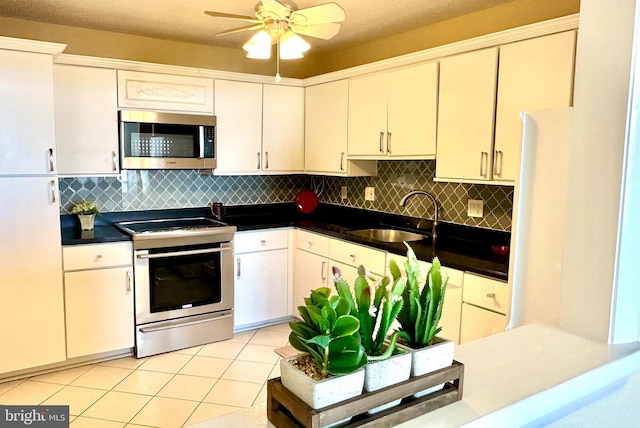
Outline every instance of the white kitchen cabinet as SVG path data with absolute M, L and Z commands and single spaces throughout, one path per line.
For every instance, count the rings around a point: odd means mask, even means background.
M 520 112 L 528 110 L 567 107 L 572 105 L 573 82 L 576 38 L 576 30 L 526 40 L 501 46 L 500 51 L 496 116 L 493 180 L 515 181 L 519 174 L 520 155 L 522 140 L 522 123 Z
M 292 314 L 298 316 L 297 306 L 304 305 L 304 298 L 309 297 L 312 290 L 322 287 L 328 287 L 333 289 L 333 284 L 330 279 L 331 272 L 329 266 L 329 244 L 330 238 L 328 237 L 302 230 L 296 230 L 293 274 L 292 301 Z
M 440 86 L 438 110 L 438 126 L 436 168 L 436 178 L 443 179 L 491 180 L 492 157 L 498 57 L 498 48 L 491 48 L 443 58 L 440 61 Z
M 288 230 L 268 230 L 266 231 L 237 232 L 234 239 L 234 328 L 241 329 L 285 317 L 289 314 L 290 302 L 288 295 L 288 267 L 289 263 L 288 246 Z
M 55 137 L 53 78 L 52 55 L 18 51 L 0 50 L 0 91 L 2 95 L 0 102 L 0 175 L 39 174 L 56 175 L 55 151 L 56 146 Z
M 3 327 L 2 338 L 4 351 L 0 359 L 0 374 L 58 362 L 65 360 L 65 342 L 60 221 L 56 179 L 52 177 L 0 177 L 0 201 L 3 235 L 0 243 L 0 322 Z
M 264 84 L 263 89 L 263 113 L 262 170 L 271 173 L 280 173 L 303 172 L 304 168 L 304 128 L 305 122 L 304 99 L 304 88 Z
M 279 174 L 304 171 L 304 89 L 297 87 L 284 87 L 232 81 L 215 80 L 215 110 L 217 118 L 217 163 L 216 174 Z
M 347 160 L 349 82 L 347 79 L 308 87 L 305 90 L 305 171 L 311 173 L 346 176 L 364 176 L 377 175 L 377 162 L 370 160 Z
M 55 113 L 56 139 L 58 154 L 58 174 L 63 175 L 110 175 L 117 174 L 119 170 L 119 157 L 117 103 L 117 83 L 116 70 L 55 64 L 53 69 L 54 75 Z
M 132 276 L 132 254 L 131 243 L 125 243 L 114 243 L 83 245 L 63 248 L 66 329 L 67 337 L 66 346 L 68 358 L 80 357 L 134 347 L 134 306 Z
M 465 272 L 462 298 L 463 302 L 461 323 L 460 344 L 468 341 L 487 336 L 505 330 L 510 312 L 511 293 L 509 283 L 471 273 Z
M 348 157 L 358 158 L 393 159 L 434 158 L 436 151 L 436 128 L 438 89 L 438 62 L 430 62 L 383 73 L 356 78 L 349 80 L 348 139 Z
M 212 115 L 214 110 L 213 80 L 209 78 L 195 77 L 120 70 L 117 71 L 118 82 L 118 107 L 122 109 L 140 109 Z

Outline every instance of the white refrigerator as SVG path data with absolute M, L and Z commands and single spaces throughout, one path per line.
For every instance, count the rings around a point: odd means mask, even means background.
M 512 288 L 512 311 L 509 328 L 536 322 L 558 325 L 562 288 L 562 268 L 565 234 L 569 172 L 569 158 L 573 125 L 573 107 L 522 112 L 523 134 L 520 177 L 515 186 L 514 195 L 509 276 Z

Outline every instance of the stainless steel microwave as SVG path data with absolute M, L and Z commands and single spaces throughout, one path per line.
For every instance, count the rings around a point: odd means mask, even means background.
M 216 116 L 178 114 L 142 111 L 122 110 L 119 112 L 121 169 L 216 169 Z

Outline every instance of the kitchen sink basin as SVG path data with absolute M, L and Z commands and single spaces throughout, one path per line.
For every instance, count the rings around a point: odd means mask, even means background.
M 384 242 L 401 242 L 405 241 L 407 242 L 423 240 L 427 238 L 427 236 L 420 234 L 394 229 L 361 229 L 357 230 L 347 231 L 347 234 L 363 238 Z

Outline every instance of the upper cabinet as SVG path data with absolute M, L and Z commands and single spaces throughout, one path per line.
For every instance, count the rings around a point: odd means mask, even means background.
M 357 158 L 382 159 L 392 159 L 434 158 L 436 150 L 436 128 L 438 89 L 438 62 L 432 62 L 395 70 L 390 72 L 355 78 L 349 81 L 348 138 L 348 156 Z
M 53 64 L 51 54 L 46 54 L 7 50 L 0 50 L 0 92 L 2 96 L 0 106 L 0 175 L 55 175 L 56 171 L 53 76 Z
M 440 94 L 439 98 L 436 176 L 441 179 L 491 180 L 491 157 L 493 142 L 496 87 L 498 60 L 498 48 L 490 48 L 440 59 Z
M 536 38 L 501 46 L 499 66 L 494 157 L 493 180 L 515 181 L 519 174 L 519 170 L 522 135 L 522 122 L 520 116 L 521 111 L 537 109 L 568 107 L 572 105 L 573 81 L 575 57 L 576 31 L 569 31 L 552 35 Z
M 122 109 L 140 109 L 202 114 L 212 115 L 214 110 L 213 105 L 214 101 L 213 92 L 213 80 L 209 78 L 180 76 L 141 72 L 118 70 L 118 107 Z
M 489 181 L 507 184 L 512 183 L 518 178 L 522 138 L 522 129 L 520 112 L 528 110 L 565 107 L 572 106 L 572 98 L 576 35 L 576 31 L 568 31 L 509 44 L 441 59 L 436 174 L 437 179 L 472 182 Z
M 349 82 L 347 79 L 308 87 L 305 94 L 305 171 L 311 173 L 351 176 L 359 176 L 376 175 L 377 161 L 347 161 L 348 112 Z
M 56 64 L 53 69 L 54 77 L 55 115 L 56 137 L 58 153 L 58 172 L 62 175 L 102 175 L 117 174 L 119 170 L 118 139 L 117 94 L 116 71 L 111 69 L 82 67 Z
M 291 87 L 220 80 L 215 80 L 215 111 L 217 119 L 217 152 L 218 164 L 215 174 L 271 174 L 301 172 L 304 168 L 304 89 L 300 87 Z

